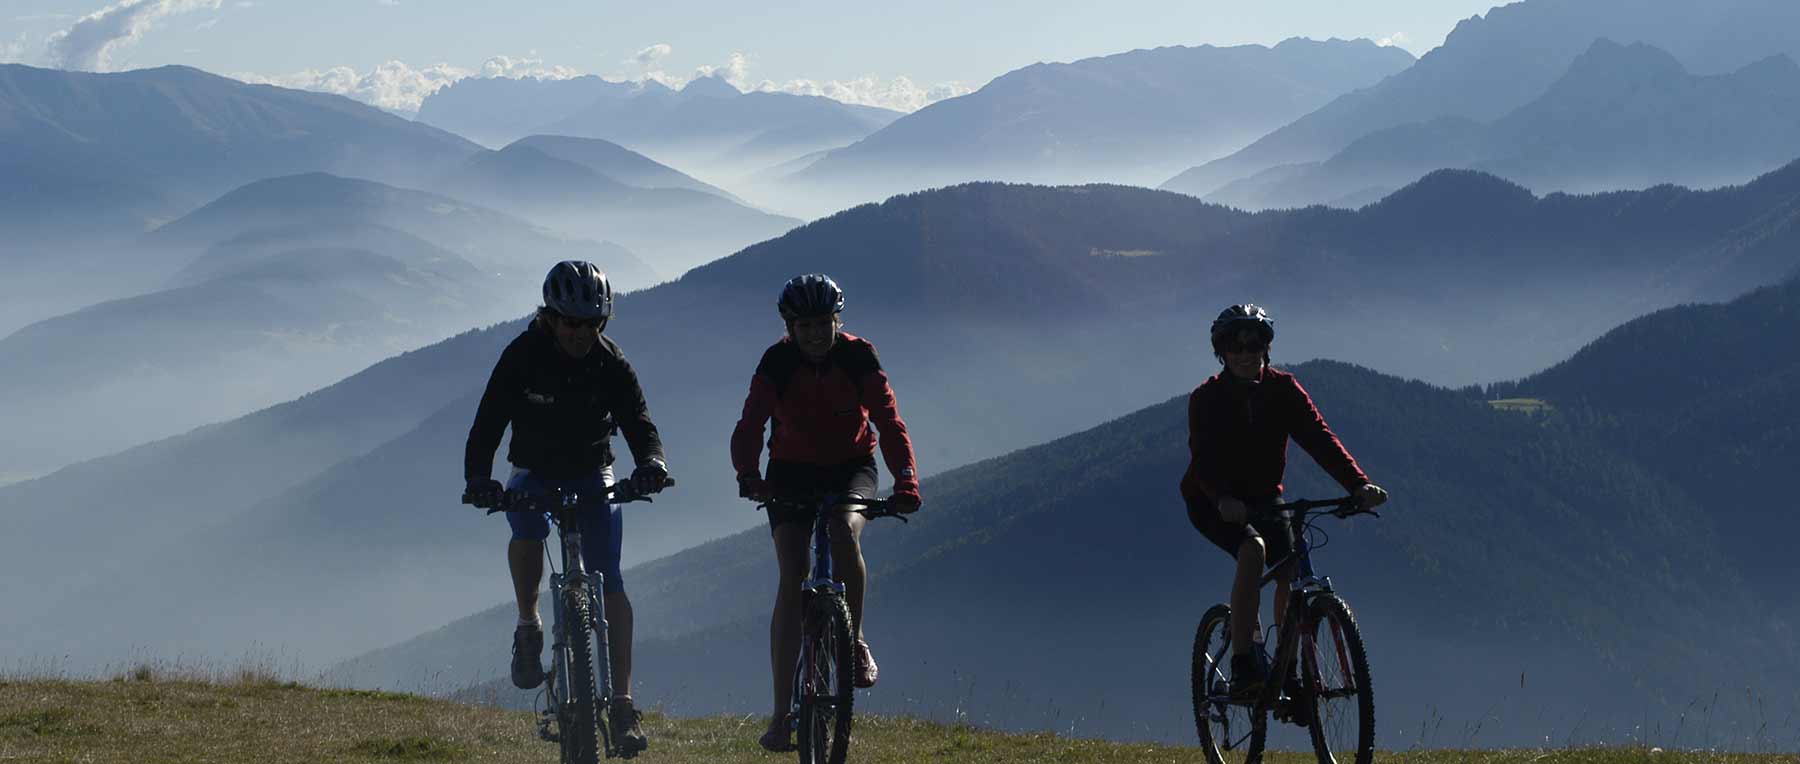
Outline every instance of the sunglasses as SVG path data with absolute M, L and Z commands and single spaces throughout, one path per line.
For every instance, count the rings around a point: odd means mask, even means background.
M 604 320 L 598 319 L 591 319 L 587 320 L 575 319 L 558 314 L 553 313 L 549 315 L 556 323 L 568 329 L 585 329 L 589 330 L 598 329 L 602 324 Z
M 1267 343 L 1227 343 L 1222 345 L 1222 349 L 1225 353 L 1232 354 L 1243 354 L 1247 353 L 1262 354 L 1267 352 L 1271 346 Z

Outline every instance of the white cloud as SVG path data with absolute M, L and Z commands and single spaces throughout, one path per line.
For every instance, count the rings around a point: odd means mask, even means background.
M 543 59 L 532 57 L 514 57 L 499 55 L 490 58 L 482 65 L 479 76 L 489 78 L 505 77 L 510 78 L 567 79 L 582 75 L 580 71 L 573 68 L 560 65 L 546 65 Z
M 286 75 L 266 76 L 251 74 L 235 75 L 244 81 L 342 95 L 377 107 L 400 111 L 416 112 L 426 97 L 440 88 L 456 81 L 474 75 L 473 71 L 442 63 L 417 70 L 398 60 L 390 60 L 365 73 L 346 66 L 340 66 L 322 70 L 307 70 Z
M 218 10 L 222 0 L 122 0 L 114 4 L 79 19 L 68 29 L 57 33 L 49 39 L 52 63 L 59 68 L 90 71 L 105 71 L 110 68 L 113 55 L 118 48 L 135 42 L 168 16 L 202 10 Z
M 1383 47 L 1398 46 L 1403 46 L 1410 41 L 1409 36 L 1403 32 L 1396 32 L 1377 41 L 1378 45 Z
M 416 69 L 401 61 L 390 60 L 367 72 L 361 72 L 346 66 L 281 75 L 238 74 L 233 76 L 247 82 L 337 94 L 381 108 L 403 112 L 418 112 L 425 98 L 445 86 L 469 77 L 492 78 L 501 77 L 516 78 L 565 79 L 581 75 L 570 67 L 546 65 L 542 59 L 500 55 L 489 58 L 477 71 L 443 63 Z
M 391 60 L 366 72 L 345 66 L 280 75 L 234 74 L 243 81 L 344 95 L 367 104 L 399 112 L 417 112 L 425 98 L 441 88 L 467 77 L 565 79 L 581 76 L 583 72 L 567 66 L 547 64 L 542 58 L 496 55 L 472 69 L 443 63 L 416 69 L 401 61 Z M 678 90 L 697 77 L 716 76 L 743 91 L 775 92 L 826 97 L 846 103 L 875 106 L 910 112 L 940 100 L 969 93 L 975 89 L 959 82 L 947 82 L 925 87 L 901 75 L 887 80 L 871 75 L 849 80 L 825 80 L 796 79 L 785 82 L 749 80 L 750 58 L 742 53 L 732 53 L 722 64 L 701 66 L 685 77 L 655 70 L 642 73 L 637 81 L 654 81 Z M 632 61 L 644 58 L 642 52 Z
M 733 52 L 727 58 L 726 62 L 720 65 L 703 65 L 696 68 L 689 80 L 705 77 L 716 77 L 736 86 L 741 90 L 746 89 L 749 69 L 747 56 L 740 52 Z
M 922 88 L 904 76 L 897 76 L 884 82 L 873 74 L 847 81 L 837 80 L 821 82 L 799 79 L 780 84 L 767 80 L 756 84 L 752 89 L 758 91 L 822 96 L 845 103 L 880 107 L 906 112 L 911 112 L 937 101 L 973 92 L 974 88 L 960 82 L 946 82 Z
M 386 7 L 396 7 L 400 4 L 400 0 L 376 0 L 376 4 Z
M 20 33 L 13 42 L 0 42 L 0 63 L 27 63 L 25 57 L 28 41 L 25 33 Z
M 204 31 L 217 25 L 221 21 L 217 18 L 210 19 L 201 23 L 196 26 L 195 31 Z
M 637 52 L 631 60 L 645 67 L 652 66 L 656 61 L 669 55 L 672 51 L 672 46 L 666 43 L 659 43 L 647 47 Z
M 945 82 L 923 88 L 904 76 L 897 76 L 885 81 L 873 75 L 866 75 L 857 79 L 817 81 L 809 79 L 793 79 L 783 83 L 770 80 L 753 81 L 749 76 L 750 57 L 741 52 L 732 52 L 723 64 L 698 66 L 688 78 L 657 70 L 643 72 L 641 80 L 656 82 L 678 90 L 694 79 L 710 76 L 719 77 L 742 91 L 772 92 L 820 96 L 846 103 L 881 107 L 906 112 L 914 111 L 936 101 L 969 93 L 976 89 L 961 82 Z

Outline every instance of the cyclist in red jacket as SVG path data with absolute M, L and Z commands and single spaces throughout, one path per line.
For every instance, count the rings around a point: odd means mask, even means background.
M 729 444 L 742 496 L 761 502 L 783 497 L 804 500 L 827 494 L 854 494 L 873 499 L 878 485 L 874 454 L 878 444 L 893 479 L 895 509 L 908 514 L 921 506 L 913 449 L 893 393 L 874 348 L 867 340 L 842 332 L 843 291 L 827 275 L 809 274 L 788 281 L 777 303 L 787 327 L 787 336 L 766 350 L 751 380 L 749 394 Z M 776 505 L 768 509 L 780 576 L 770 630 L 775 712 L 760 745 L 775 752 L 792 748 L 786 717 L 790 704 L 788 674 L 797 659 L 801 618 L 799 588 L 807 567 L 814 510 L 798 511 Z M 866 570 L 859 543 L 865 520 L 860 514 L 840 513 L 830 522 L 833 566 L 846 587 L 854 644 L 854 685 L 866 688 L 876 683 L 879 671 L 863 634 Z M 771 418 L 775 423 L 768 441 L 770 455 L 766 476 L 759 471 L 764 426 Z
M 1329 427 L 1295 377 L 1269 366 L 1269 350 L 1275 326 L 1265 310 L 1251 303 L 1227 307 L 1211 325 L 1213 351 L 1225 368 L 1194 390 L 1189 399 L 1189 443 L 1192 458 L 1180 485 L 1191 522 L 1205 537 L 1238 561 L 1231 595 L 1232 693 L 1250 695 L 1261 689 L 1269 670 L 1259 618 L 1261 575 L 1269 563 L 1280 561 L 1293 551 L 1275 521 L 1252 520 L 1249 508 L 1278 502 L 1290 436 L 1341 485 L 1371 508 L 1387 500 L 1387 492 L 1371 483 Z M 1274 611 L 1278 620 L 1285 609 L 1290 575 L 1277 576 Z

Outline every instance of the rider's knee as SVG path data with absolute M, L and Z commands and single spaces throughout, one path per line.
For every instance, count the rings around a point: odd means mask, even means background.
M 838 548 L 854 548 L 858 541 L 855 531 L 847 517 L 840 516 L 828 521 L 829 535 L 832 543 Z

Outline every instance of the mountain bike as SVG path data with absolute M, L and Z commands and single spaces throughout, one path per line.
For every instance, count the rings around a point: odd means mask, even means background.
M 622 482 L 609 487 L 607 495 L 596 496 L 558 490 L 535 493 L 508 490 L 497 507 L 488 508 L 487 514 L 516 511 L 548 513 L 559 535 L 563 573 L 557 572 L 554 559 L 549 559 L 552 612 L 552 667 L 545 690 L 537 727 L 540 740 L 559 743 L 562 764 L 594 764 L 601 758 L 633 758 L 637 752 L 619 749 L 612 740 L 610 719 L 612 686 L 608 632 L 603 603 L 603 572 L 585 570 L 578 515 L 586 511 L 609 511 L 609 505 L 653 500 L 648 496 L 634 494 L 629 483 Z M 463 503 L 474 503 L 465 494 Z
M 865 499 L 853 494 L 824 496 L 813 500 L 778 499 L 757 505 L 760 510 L 774 505 L 817 509 L 812 532 L 812 564 L 802 584 L 802 631 L 800 652 L 794 669 L 789 720 L 795 730 L 800 764 L 842 764 L 846 760 L 852 725 L 854 695 L 852 653 L 852 630 L 844 585 L 836 580 L 832 564 L 828 521 L 835 512 L 855 512 L 868 518 L 895 517 L 906 523 L 908 519 L 893 509 L 888 500 Z
M 1369 764 L 1374 750 L 1374 708 L 1369 668 L 1362 638 L 1350 608 L 1334 590 L 1329 577 L 1315 575 L 1309 554 L 1330 540 L 1313 521 L 1327 515 L 1342 519 L 1361 514 L 1378 515 L 1353 496 L 1330 500 L 1290 502 L 1252 510 L 1262 519 L 1277 518 L 1283 533 L 1289 535 L 1293 552 L 1273 565 L 1260 584 L 1266 586 L 1285 571 L 1291 571 L 1291 587 L 1284 615 L 1269 642 L 1278 645 L 1267 681 L 1257 693 L 1233 693 L 1229 680 L 1231 611 L 1227 604 L 1213 605 L 1202 618 L 1194 641 L 1191 675 L 1195 723 L 1205 756 L 1211 764 L 1259 763 L 1267 742 L 1269 717 L 1304 729 L 1319 762 Z

